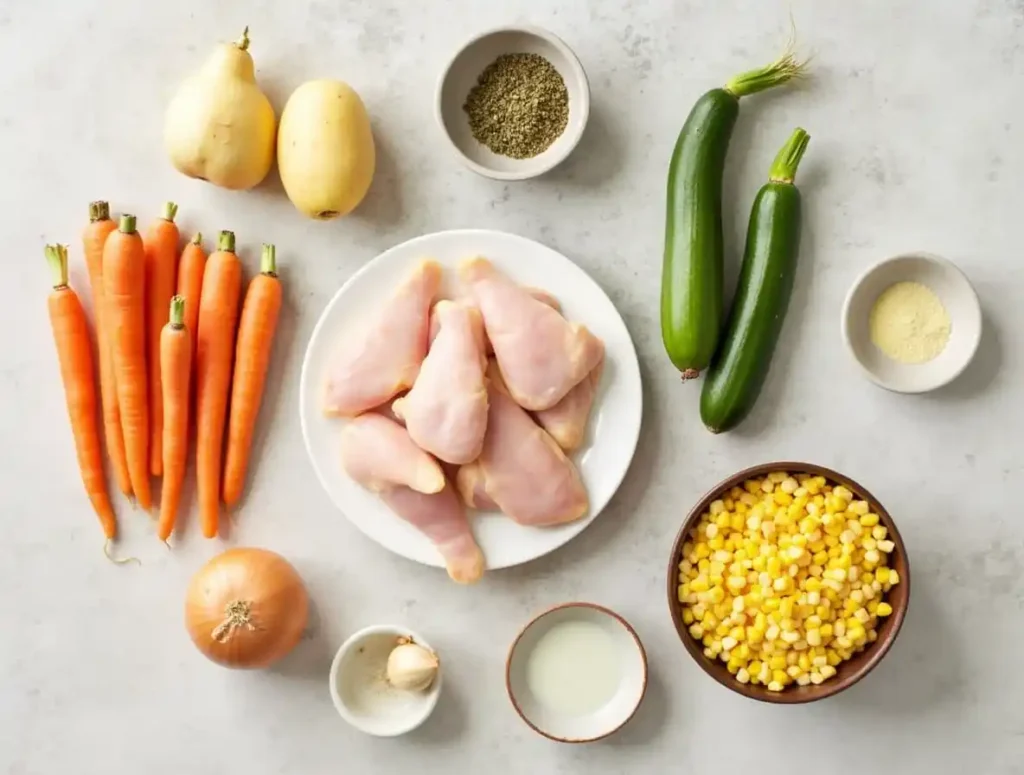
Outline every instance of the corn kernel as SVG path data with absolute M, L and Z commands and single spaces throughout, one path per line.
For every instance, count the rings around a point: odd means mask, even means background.
M 779 692 L 783 691 L 784 685 L 776 681 L 772 681 L 767 684 L 767 689 L 770 691 Z
M 888 583 L 892 586 L 897 586 L 900 582 L 900 578 L 898 572 L 892 567 L 889 571 Z
M 887 529 L 882 525 L 877 525 L 872 528 L 871 534 L 873 538 L 877 541 L 878 540 L 885 540 L 887 536 Z
M 879 603 L 875 612 L 878 617 L 885 617 L 890 616 L 893 612 L 891 605 L 885 602 Z
M 744 668 L 740 668 L 735 675 L 737 679 L 740 683 L 745 684 L 749 683 L 751 679 L 750 673 Z
M 877 542 L 877 549 L 884 553 L 888 554 L 894 551 L 895 547 L 894 541 L 886 540 L 881 540 Z
M 774 670 L 772 673 L 773 682 L 776 682 L 780 684 L 784 684 L 788 683 L 789 675 L 785 670 Z

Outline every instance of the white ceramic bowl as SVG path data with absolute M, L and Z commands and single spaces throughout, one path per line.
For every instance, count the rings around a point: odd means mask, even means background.
M 981 338 L 982 316 L 978 297 L 966 276 L 951 262 L 939 256 L 921 252 L 901 255 L 881 261 L 868 269 L 858 278 L 847 295 L 842 312 L 842 334 L 850 352 L 869 378 L 883 388 L 902 393 L 920 393 L 930 391 L 949 383 L 964 371 L 974 356 Z M 892 284 L 905 281 L 920 283 L 931 289 L 939 298 L 949 317 L 951 324 L 950 338 L 944 350 L 932 360 L 921 364 L 903 364 L 884 355 L 871 341 L 869 326 L 870 313 L 879 296 Z
M 399 638 L 404 636 L 432 651 L 430 645 L 419 635 L 406 628 L 390 625 L 376 625 L 360 630 L 346 640 L 335 655 L 330 671 L 329 686 L 332 699 L 337 711 L 349 724 L 367 734 L 382 737 L 393 737 L 407 733 L 421 725 L 435 709 L 441 691 L 443 664 L 430 688 L 422 692 L 398 690 L 387 684 L 384 678 L 388 656 Z
M 617 613 L 593 603 L 573 602 L 553 607 L 534 618 L 519 634 L 510 649 L 506 665 L 506 688 L 513 706 L 524 722 L 536 732 L 556 742 L 575 743 L 592 742 L 609 736 L 625 725 L 637 711 L 646 692 L 648 676 L 646 652 L 634 629 Z M 528 678 L 530 660 L 542 638 L 554 627 L 568 622 L 586 622 L 599 626 L 609 637 L 617 654 L 621 677 L 617 690 L 603 706 L 585 715 L 570 714 L 557 711 L 536 695 Z
M 550 170 L 567 157 L 578 143 L 589 117 L 590 101 L 589 85 L 583 67 L 571 49 L 557 36 L 540 28 L 529 26 L 514 26 L 489 30 L 471 39 L 455 54 L 442 71 L 436 91 L 436 117 L 444 135 L 459 157 L 469 168 L 480 175 L 501 180 L 519 180 L 534 177 Z M 530 159 L 516 159 L 495 154 L 472 136 L 467 115 L 463 108 L 467 97 L 483 70 L 499 56 L 511 53 L 535 53 L 547 59 L 563 78 L 568 92 L 569 114 L 566 130 L 545 151 Z

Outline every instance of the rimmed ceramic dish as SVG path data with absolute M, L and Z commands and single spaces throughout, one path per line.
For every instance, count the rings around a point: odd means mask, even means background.
M 334 503 L 358 529 L 387 549 L 420 563 L 444 568 L 443 557 L 427 537 L 389 510 L 379 497 L 356 484 L 341 468 L 338 439 L 344 420 L 323 417 L 323 389 L 338 345 L 376 311 L 413 267 L 425 257 L 432 257 L 444 266 L 445 284 L 441 292 L 454 293 L 454 280 L 459 262 L 474 255 L 485 256 L 518 283 L 545 289 L 557 298 L 567 319 L 584 324 L 605 343 L 605 366 L 585 441 L 573 456 L 589 495 L 590 509 L 581 519 L 557 527 L 537 528 L 520 525 L 498 512 L 474 512 L 472 528 L 490 571 L 530 561 L 565 544 L 589 525 L 609 501 L 625 477 L 635 451 L 641 427 L 643 395 L 638 358 L 627 327 L 608 296 L 580 267 L 553 249 L 516 235 L 486 230 L 455 230 L 422 236 L 396 246 L 378 256 L 350 278 L 327 305 L 310 338 L 303 363 L 300 384 L 300 420 L 306 448 L 319 479 Z
M 589 84 L 583 67 L 571 49 L 556 35 L 535 26 L 509 26 L 490 30 L 476 36 L 457 51 L 442 71 L 437 87 L 435 105 L 436 119 L 446 139 L 463 163 L 473 171 L 483 176 L 501 180 L 522 180 L 540 175 L 550 170 L 566 158 L 579 142 L 589 117 L 590 103 Z M 473 137 L 464 107 L 467 97 L 485 68 L 502 54 L 533 53 L 546 58 L 563 78 L 568 94 L 568 121 L 564 131 L 545 151 L 532 158 L 517 159 L 495 154 Z
M 570 602 L 553 607 L 538 615 L 522 629 L 510 648 L 506 664 L 506 688 L 513 707 L 525 723 L 538 734 L 558 742 L 571 743 L 593 742 L 607 737 L 622 728 L 636 713 L 646 693 L 648 674 L 646 652 L 635 630 L 622 616 L 600 605 L 583 602 Z M 556 628 L 581 624 L 600 634 L 603 648 L 608 648 L 619 672 L 617 686 L 610 687 L 607 699 L 597 707 L 586 711 L 568 710 L 561 704 L 552 704 L 543 683 L 545 672 L 538 662 L 544 640 Z
M 866 375 L 879 386 L 895 392 L 916 393 L 931 391 L 952 381 L 968 367 L 979 345 L 982 329 L 982 313 L 977 295 L 966 275 L 950 261 L 934 254 L 920 252 L 901 255 L 881 261 L 865 271 L 852 286 L 845 300 L 842 315 L 842 335 L 849 350 Z M 903 364 L 886 356 L 871 340 L 869 320 L 873 306 L 881 294 L 895 283 L 906 281 L 919 283 L 931 289 L 939 298 L 949 317 L 951 324 L 949 341 L 941 353 L 932 360 L 921 364 Z
M 431 715 L 436 706 L 442 687 L 443 664 L 427 691 L 408 691 L 396 689 L 387 684 L 385 677 L 388 657 L 400 637 L 406 637 L 428 649 L 433 650 L 423 637 L 407 628 L 393 625 L 376 625 L 362 629 L 348 638 L 339 649 L 332 662 L 329 678 L 329 689 L 334 706 L 343 719 L 360 731 L 377 737 L 395 737 L 416 729 Z
M 708 675 L 730 690 L 752 699 L 775 704 L 797 704 L 815 701 L 838 694 L 864 678 L 884 657 L 897 637 L 907 612 L 910 592 L 910 567 L 904 544 L 892 517 L 880 502 L 866 489 L 845 475 L 823 466 L 799 462 L 773 462 L 754 466 L 736 473 L 714 487 L 693 507 L 679 531 L 673 544 L 667 570 L 667 592 L 671 617 L 677 633 L 687 652 Z M 837 667 L 837 674 L 818 685 L 790 686 L 779 692 L 769 691 L 765 686 L 740 683 L 727 669 L 723 662 L 708 658 L 703 652 L 703 645 L 692 636 L 682 618 L 682 606 L 678 601 L 679 567 L 682 557 L 682 548 L 703 514 L 709 510 L 711 502 L 721 498 L 725 492 L 751 478 L 759 478 L 777 471 L 825 477 L 830 483 L 844 485 L 859 499 L 866 501 L 888 531 L 888 538 L 896 545 L 889 557 L 889 566 L 899 572 L 900 582 L 885 595 L 885 599 L 893 608 L 892 614 L 884 619 L 879 627 L 877 640 Z

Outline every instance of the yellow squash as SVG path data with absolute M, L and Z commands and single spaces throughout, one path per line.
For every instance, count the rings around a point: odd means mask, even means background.
M 281 116 L 277 145 L 279 172 L 285 191 L 297 208 L 309 217 L 326 220 L 348 214 L 361 202 L 370 187 L 375 167 L 375 149 L 368 115 L 361 99 L 351 87 L 340 81 L 319 80 L 304 83 L 289 97 Z
M 240 40 L 234 43 L 220 44 L 198 72 L 183 82 L 166 112 L 164 138 L 166 150 L 175 168 L 189 177 L 198 178 L 228 189 L 244 190 L 258 185 L 268 173 L 274 158 L 275 116 L 272 105 L 256 84 L 253 60 L 247 49 L 249 41 L 247 27 Z

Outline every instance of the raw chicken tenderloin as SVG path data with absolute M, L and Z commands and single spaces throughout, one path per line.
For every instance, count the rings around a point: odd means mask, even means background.
M 403 486 L 396 486 L 383 490 L 380 495 L 385 504 L 400 517 L 425 535 L 436 547 L 444 560 L 448 574 L 456 582 L 465 584 L 477 582 L 484 574 L 484 558 L 470 528 L 463 506 L 452 484 L 448 483 L 439 493 L 426 495 Z
M 517 523 L 530 526 L 551 526 L 573 521 L 583 516 L 589 508 L 588 497 L 576 468 L 550 436 L 507 393 L 495 364 L 492 360 L 488 368 L 490 402 L 487 432 L 483 450 L 476 463 L 459 470 L 459 488 L 462 493 L 473 493 L 474 502 L 480 502 L 476 493 L 481 484 L 472 478 L 481 475 L 483 493 Z
M 424 494 L 439 493 L 446 485 L 446 479 L 438 463 L 412 441 L 404 427 L 380 414 L 369 413 L 350 420 L 344 427 L 341 438 L 342 464 L 347 473 L 360 485 L 373 492 L 380 492 L 395 485 L 402 485 Z
M 478 257 L 464 262 L 460 267 L 460 278 L 470 289 L 483 316 L 486 332 L 492 344 L 499 368 L 511 395 L 520 406 L 531 411 L 539 411 L 552 407 L 591 372 L 603 355 L 603 343 L 584 326 L 567 321 L 561 314 L 533 296 L 498 270 L 486 259 Z
M 355 333 L 346 343 L 330 372 L 325 394 L 324 411 L 327 415 L 353 417 L 384 403 L 397 394 L 413 385 L 428 347 L 429 310 L 441 283 L 441 266 L 435 261 L 422 261 L 362 331 Z
M 603 356 L 595 368 L 577 385 L 553 407 L 535 413 L 535 418 L 564 451 L 570 452 L 578 448 L 584 439 L 591 411 L 603 371 L 604 361 Z
M 487 423 L 488 401 L 484 373 L 486 361 L 482 348 L 482 322 L 478 309 L 450 301 L 441 301 L 436 305 L 434 314 L 440 322 L 440 331 L 423 362 L 417 379 L 407 396 L 394 402 L 392 409 L 404 422 L 411 438 L 419 447 L 447 463 L 464 464 L 476 459 L 482 448 Z

